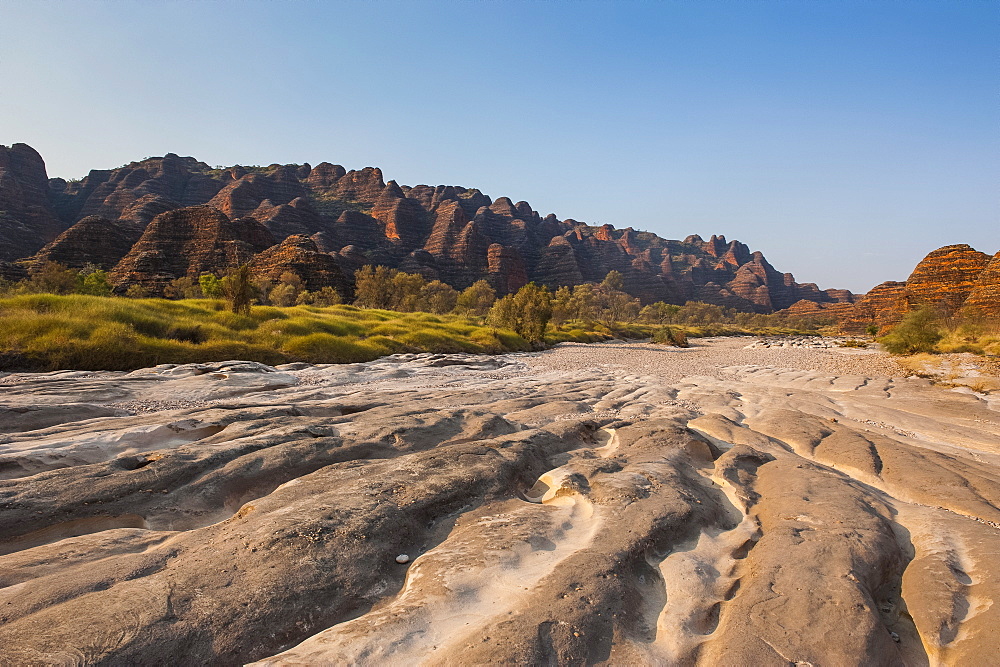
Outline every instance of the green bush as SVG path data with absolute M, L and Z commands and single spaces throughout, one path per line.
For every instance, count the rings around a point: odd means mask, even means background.
M 686 333 L 682 328 L 665 326 L 659 328 L 654 331 L 652 338 L 653 343 L 685 348 L 689 346 Z
M 935 353 L 935 346 L 943 337 L 937 315 L 932 309 L 925 307 L 909 312 L 902 321 L 887 334 L 878 340 L 887 352 L 896 355 L 910 355 L 920 353 Z

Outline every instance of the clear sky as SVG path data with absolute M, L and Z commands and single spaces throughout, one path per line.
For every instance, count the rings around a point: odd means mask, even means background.
M 903 280 L 922 255 L 944 244 L 967 243 L 991 254 L 1000 249 L 1000 3 L 996 0 L 784 0 L 624 2 L 191 2 L 0 0 L 0 144 L 27 142 L 44 155 L 50 175 L 69 178 L 167 152 L 194 156 L 212 165 L 337 162 L 350 169 L 373 165 L 402 184 L 457 184 L 528 202 L 543 214 L 652 231 L 670 238 L 717 234 L 742 240 L 801 281 L 864 292 L 883 280 Z

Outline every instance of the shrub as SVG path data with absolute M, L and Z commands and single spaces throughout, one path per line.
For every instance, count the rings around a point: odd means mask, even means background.
M 463 291 L 457 296 L 455 308 L 459 312 L 477 316 L 483 316 L 487 314 L 496 300 L 496 292 L 486 280 L 479 280 Z
M 78 285 L 78 272 L 68 268 L 64 265 L 56 262 L 46 262 L 33 272 L 28 284 L 29 291 L 42 293 L 67 294 L 77 291 Z
M 223 298 L 223 293 L 222 284 L 219 278 L 213 274 L 205 273 L 199 277 L 198 282 L 199 288 L 202 294 L 207 298 L 216 299 Z
M 903 320 L 886 335 L 878 340 L 889 353 L 897 355 L 910 355 L 923 352 L 930 353 L 935 352 L 935 345 L 943 337 L 939 329 L 939 322 L 936 314 L 932 309 L 925 307 L 909 312 Z
M 683 329 L 665 326 L 654 331 L 652 338 L 653 343 L 685 348 L 690 346 L 687 341 L 687 335 Z
M 150 292 L 143 286 L 139 284 L 133 284 L 127 288 L 124 294 L 127 298 L 138 299 L 148 298 Z
M 95 269 L 89 273 L 80 275 L 77 291 L 82 294 L 89 295 L 106 297 L 111 295 L 112 287 L 108 281 L 106 272 L 99 269 Z

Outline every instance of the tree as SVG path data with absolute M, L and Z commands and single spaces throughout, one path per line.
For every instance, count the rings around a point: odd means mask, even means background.
M 77 291 L 78 283 L 78 272 L 68 268 L 64 265 L 56 262 L 47 261 L 33 273 L 28 283 L 30 291 L 41 293 L 68 294 Z
M 427 284 L 421 289 L 418 306 L 420 310 L 440 314 L 444 314 L 451 311 L 455 308 L 458 296 L 458 292 L 449 285 L 438 280 L 434 280 Z
M 107 273 L 100 269 L 95 268 L 87 273 L 81 273 L 78 277 L 78 286 L 77 291 L 82 294 L 97 296 L 111 296 L 112 288 L 107 278 Z
M 601 284 L 601 287 L 609 291 L 624 291 L 624 280 L 622 274 L 615 270 L 610 270 Z
M 496 301 L 496 292 L 486 280 L 479 280 L 461 292 L 456 301 L 456 309 L 460 312 L 471 315 L 479 316 L 483 316 L 487 314 Z
M 394 270 L 391 281 L 391 298 L 390 309 L 402 312 L 412 312 L 417 310 L 421 296 L 421 292 L 427 283 L 423 276 Z
M 289 307 L 295 305 L 300 292 L 292 284 L 281 282 L 272 288 L 268 295 L 268 300 L 270 304 L 280 307 Z
M 355 305 L 365 308 L 389 309 L 392 304 L 392 279 L 395 271 L 383 266 L 366 265 L 355 272 L 356 287 L 355 292 Z
M 664 324 L 672 322 L 677 313 L 681 310 L 680 306 L 659 301 L 644 307 L 640 310 L 639 316 L 643 321 L 654 324 Z
M 529 342 L 536 343 L 543 341 L 546 327 L 552 313 L 551 297 L 547 287 L 539 287 L 533 282 L 523 286 L 514 296 L 508 295 L 495 302 L 487 317 L 487 323 L 494 328 L 504 328 L 512 330 Z
M 296 304 L 299 296 L 304 291 L 304 284 L 301 278 L 295 272 L 287 271 L 281 274 L 278 284 L 272 288 L 268 293 L 268 299 L 271 304 L 281 307 L 289 307 Z
M 589 323 L 594 319 L 596 308 L 596 299 L 594 286 L 590 284 L 581 284 L 573 287 L 573 295 L 571 305 L 572 319 L 581 320 Z
M 513 306 L 517 313 L 518 323 L 517 333 L 530 342 L 537 343 L 544 340 L 544 333 L 552 313 L 551 298 L 548 287 L 540 287 L 531 282 L 520 289 L 514 297 Z
M 573 293 L 571 288 L 567 286 L 561 286 L 556 291 L 552 298 L 551 304 L 552 308 L 552 322 L 558 326 L 571 319 L 573 315 Z
M 149 295 L 149 291 L 145 287 L 140 284 L 131 284 L 126 290 L 124 295 L 128 298 L 147 298 Z
M 204 296 L 201 287 L 190 277 L 185 276 L 174 280 L 165 287 L 164 293 L 167 298 L 177 299 L 188 298 L 186 299 L 200 298 Z
M 249 316 L 252 304 L 256 297 L 256 291 L 254 287 L 249 263 L 245 263 L 232 270 L 220 281 L 223 295 L 231 311 L 238 314 Z
M 209 273 L 202 273 L 198 280 L 200 289 L 205 298 L 216 299 L 224 297 L 222 285 L 220 280 L 216 275 Z
M 296 304 L 301 305 L 312 305 L 320 307 L 324 307 L 341 304 L 342 302 L 340 295 L 333 287 L 326 286 L 317 291 L 302 291 L 298 296 L 296 300 Z
M 679 323 L 692 324 L 716 324 L 732 320 L 735 314 L 734 309 L 727 309 L 717 305 L 700 302 L 687 301 L 678 313 L 676 319 Z
M 596 291 L 596 303 L 602 323 L 610 329 L 620 322 L 633 320 L 638 316 L 640 304 L 638 300 L 623 292 L 623 277 L 618 271 L 610 271 Z
M 518 326 L 518 319 L 516 310 L 514 304 L 514 299 L 513 295 L 507 295 L 495 301 L 488 312 L 486 319 L 486 324 L 495 329 L 508 329 L 516 332 Z

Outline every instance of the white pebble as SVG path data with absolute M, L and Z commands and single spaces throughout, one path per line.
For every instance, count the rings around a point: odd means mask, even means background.
M 395 559 L 397 563 L 404 564 L 408 562 L 409 562 L 410 558 L 407 554 L 400 554 L 402 555 L 398 555 Z

